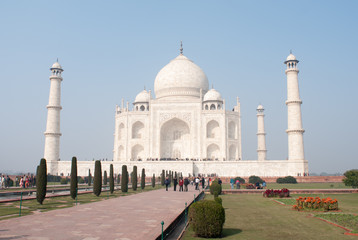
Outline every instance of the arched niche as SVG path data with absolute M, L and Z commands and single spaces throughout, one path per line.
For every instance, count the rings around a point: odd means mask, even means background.
M 132 125 L 132 138 L 134 139 L 138 139 L 143 138 L 144 134 L 144 124 L 142 122 L 138 121 L 136 122 Z
M 207 138 L 219 138 L 220 136 L 220 132 L 219 123 L 217 121 L 213 120 L 212 120 L 208 122 L 207 125 L 206 130 L 207 128 Z
M 231 139 L 237 139 L 237 126 L 235 122 L 231 121 L 230 121 L 228 125 L 228 138 Z
M 207 148 L 207 159 L 213 159 L 211 160 L 219 159 L 220 151 L 220 149 L 218 145 L 216 144 L 210 144 Z
M 124 159 L 124 148 L 121 144 L 121 146 L 119 146 L 118 151 L 118 159 L 119 161 L 123 161 Z
M 124 138 L 124 125 L 125 124 L 121 123 L 118 128 L 118 138 L 119 140 Z
M 138 144 L 134 146 L 133 145 L 131 152 L 131 159 L 134 161 L 141 159 L 145 158 L 144 157 L 144 147 L 142 145 Z
M 233 161 L 237 159 L 236 157 L 237 153 L 237 147 L 235 145 L 231 145 L 229 148 L 229 160 L 232 161 Z
M 187 123 L 177 118 L 173 118 L 162 125 L 160 132 L 160 158 L 172 159 L 181 158 L 190 158 L 190 129 Z

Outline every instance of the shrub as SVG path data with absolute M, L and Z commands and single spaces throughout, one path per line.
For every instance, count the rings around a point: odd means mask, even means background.
M 146 177 L 145 173 L 145 169 L 143 167 L 141 177 L 141 189 L 144 189 L 145 187 L 145 177 Z
M 255 189 L 255 186 L 253 184 L 249 183 L 247 184 L 246 185 L 246 189 Z
M 295 178 L 291 176 L 287 176 L 282 178 L 277 178 L 276 182 L 280 184 L 286 183 L 291 184 L 297 184 L 297 182 L 296 178 Z
M 85 183 L 85 181 L 82 177 L 78 177 L 78 183 L 81 184 Z
M 155 174 L 153 174 L 152 181 L 152 186 L 154 189 L 155 185 Z
M 108 180 L 107 177 L 107 171 L 104 171 L 103 184 L 103 185 L 107 185 Z
M 66 178 L 61 178 L 60 183 L 60 184 L 64 184 L 63 185 L 68 183 L 68 179 L 65 177 Z
M 244 179 L 240 177 L 236 177 L 234 180 L 235 184 L 238 179 L 240 183 L 240 184 L 244 184 L 245 183 L 245 179 Z
M 109 179 L 110 191 L 111 195 L 114 191 L 114 183 L 113 168 L 113 164 L 110 164 L 110 175 Z
M 77 194 L 78 183 L 77 174 L 77 161 L 76 157 L 73 157 L 72 159 L 71 170 L 70 187 L 70 195 L 72 199 L 75 199 Z
M 210 193 L 215 196 L 216 196 L 220 195 L 222 191 L 222 187 L 218 182 L 217 180 L 214 180 L 211 185 L 210 188 Z
M 256 184 L 258 181 L 261 185 L 263 182 L 263 181 L 260 177 L 253 175 L 249 177 L 249 183 Z
M 189 219 L 191 226 L 192 224 L 193 229 L 197 236 L 207 238 L 220 237 L 222 233 L 223 227 L 225 220 L 225 211 L 223 207 L 215 201 L 203 200 L 204 201 L 199 201 L 191 205 L 189 209 Z
M 121 191 L 124 192 L 128 192 L 128 174 L 127 167 L 128 166 L 124 165 L 122 167 L 122 174 L 121 187 Z
M 94 181 L 93 184 L 93 193 L 97 196 L 99 196 L 101 194 L 102 184 L 102 177 L 101 164 L 100 160 L 96 160 L 95 163 Z
M 216 197 L 215 196 L 214 201 L 220 204 L 221 206 L 222 204 L 222 198 L 218 197 Z
M 36 198 L 38 202 L 42 205 L 46 195 L 47 179 L 47 170 L 46 161 L 43 157 L 40 162 L 40 164 L 37 169 L 36 177 L 37 181 L 36 186 Z
M 344 177 L 343 181 L 346 186 L 352 186 L 352 188 L 357 188 L 358 186 L 358 169 L 353 169 L 351 170 L 347 171 L 344 173 L 345 179 Z
M 49 174 L 47 176 L 47 182 L 60 182 L 62 178 L 60 177 L 62 176 L 57 176 Z
M 132 179 L 132 187 L 133 191 L 136 191 L 137 189 L 137 183 L 138 185 L 137 178 L 137 166 L 133 166 L 132 178 L 131 181 Z
M 117 184 L 120 184 L 121 175 L 119 174 L 118 173 L 117 180 Z

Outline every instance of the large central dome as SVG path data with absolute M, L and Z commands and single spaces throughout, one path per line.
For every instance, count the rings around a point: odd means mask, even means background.
M 181 54 L 174 59 L 168 64 L 160 70 L 156 77 L 154 85 L 154 89 L 155 93 L 157 99 L 164 98 L 190 97 L 200 98 L 200 89 L 202 89 L 203 96 L 208 90 L 209 86 L 208 80 L 205 74 L 202 69 L 185 56 Z

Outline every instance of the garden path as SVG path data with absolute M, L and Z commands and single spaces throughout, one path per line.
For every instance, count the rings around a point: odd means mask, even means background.
M 167 192 L 163 189 L 155 190 L 137 194 L 110 199 L 92 203 L 84 204 L 68 208 L 54 210 L 33 215 L 29 215 L 0 221 L 0 239 L 37 239 L 41 240 L 54 239 L 74 239 L 93 240 L 108 239 L 131 240 L 139 239 L 142 240 L 149 240 L 154 239 L 161 234 L 161 221 L 164 221 L 164 228 L 168 227 L 171 222 L 184 210 L 185 202 L 189 204 L 194 200 L 194 194 L 199 195 L 191 185 L 188 192 L 175 192 L 171 189 Z

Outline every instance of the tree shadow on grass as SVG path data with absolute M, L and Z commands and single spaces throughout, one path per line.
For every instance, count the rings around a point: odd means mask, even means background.
M 242 230 L 241 229 L 231 228 L 224 228 L 222 234 L 222 238 L 223 238 L 236 235 L 242 232 Z

